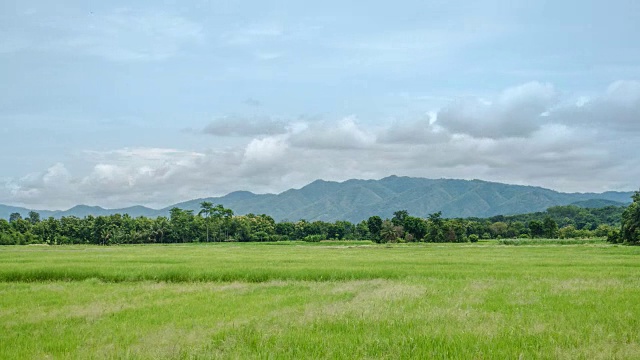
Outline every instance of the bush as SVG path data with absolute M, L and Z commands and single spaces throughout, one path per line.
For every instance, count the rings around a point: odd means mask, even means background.
M 258 232 L 251 234 L 250 239 L 251 237 L 251 241 L 258 242 L 270 241 L 270 236 L 267 232 L 263 231 L 258 231 Z
M 620 231 L 617 229 L 612 229 L 608 232 L 607 237 L 607 242 L 614 243 L 614 244 L 623 242 L 622 241 Z
M 317 235 L 309 235 L 304 238 L 303 237 L 303 241 L 308 242 L 319 242 L 325 238 L 321 235 L 315 234 Z
M 61 245 L 68 245 L 73 244 L 73 243 L 72 239 L 68 237 L 63 235 L 59 235 L 58 237 L 57 235 L 54 241 L 54 244 Z
M 475 234 L 470 234 L 468 238 L 470 242 L 474 243 L 478 242 L 479 238 L 479 236 Z
M 381 244 L 386 242 L 383 238 L 379 236 L 374 236 L 376 237 L 373 237 L 372 241 L 376 243 Z
M 21 234 L 12 234 L 12 235 L 4 233 L 0 233 L 0 245 L 16 245 L 20 244 L 18 239 L 22 237 L 20 236 L 15 236 Z
M 286 235 L 272 235 L 271 234 L 270 241 L 274 242 L 283 241 L 288 241 L 290 240 L 288 236 Z

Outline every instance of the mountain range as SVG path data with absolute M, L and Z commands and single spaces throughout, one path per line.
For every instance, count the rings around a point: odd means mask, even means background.
M 271 215 L 276 221 L 288 220 L 295 221 L 300 219 L 329 221 L 344 220 L 359 222 L 375 214 L 388 219 L 398 210 L 406 210 L 413 216 L 425 217 L 441 210 L 443 217 L 488 217 L 496 215 L 509 215 L 543 211 L 552 206 L 573 204 L 584 207 L 622 206 L 630 203 L 632 192 L 576 193 L 565 193 L 539 187 L 506 184 L 479 180 L 434 179 L 391 176 L 378 180 L 364 180 L 354 179 L 341 182 L 317 180 L 299 189 L 291 189 L 278 194 L 256 194 L 246 191 L 235 191 L 224 196 L 190 200 L 160 209 L 137 206 L 119 209 L 106 209 L 95 206 L 79 205 L 64 211 L 36 210 L 43 218 L 69 216 L 107 215 L 117 213 L 148 217 L 169 216 L 170 209 L 174 207 L 198 212 L 201 202 L 208 201 L 232 209 L 238 216 L 250 213 Z M 0 205 L 0 218 L 8 218 L 11 213 L 17 212 L 25 216 L 31 210 L 19 207 Z

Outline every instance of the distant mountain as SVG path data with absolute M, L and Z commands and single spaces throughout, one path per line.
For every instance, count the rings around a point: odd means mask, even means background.
M 623 202 L 611 200 L 603 199 L 588 199 L 590 200 L 578 201 L 571 204 L 583 208 L 601 208 L 609 206 L 616 206 L 616 207 L 628 205 L 629 202 Z
M 53 211 L 49 210 L 33 210 L 39 213 L 42 219 L 50 217 L 59 218 L 65 216 L 75 216 L 81 218 L 91 215 L 96 216 L 103 216 L 117 213 L 124 214 L 128 214 L 133 217 L 143 216 L 150 217 L 154 217 L 159 216 L 159 210 L 152 209 L 142 206 L 136 206 L 119 209 L 107 209 L 97 206 L 77 205 L 70 209 L 62 211 L 58 210 Z M 25 218 L 31 210 L 23 207 L 18 207 L 8 206 L 0 204 L 0 218 L 8 219 L 12 213 L 18 212 Z
M 19 213 L 25 216 L 31 210 L 22 207 L 18 207 L 5 205 L 0 204 L 0 218 L 6 219 L 10 219 L 9 218 L 12 213 Z
M 141 216 L 168 216 L 171 208 L 176 207 L 197 212 L 202 201 L 207 201 L 230 208 L 237 214 L 268 214 L 278 221 L 285 220 L 295 221 L 300 219 L 329 221 L 342 220 L 358 222 L 375 214 L 388 219 L 398 210 L 407 210 L 411 215 L 423 217 L 441 210 L 444 217 L 488 217 L 498 215 L 509 215 L 543 211 L 552 206 L 574 204 L 578 206 L 595 207 L 626 205 L 631 202 L 632 192 L 579 193 L 563 193 L 539 187 L 503 184 L 478 180 L 432 179 L 391 176 L 378 180 L 351 180 L 340 182 L 317 180 L 299 189 L 291 189 L 279 194 L 256 194 L 241 190 L 221 197 L 190 200 L 157 210 L 139 206 L 122 209 L 106 209 L 81 205 L 65 211 L 41 211 L 41 217 L 104 215 L 115 213 L 127 213 L 134 217 Z M 7 219 L 11 212 L 28 213 L 28 209 L 0 206 L 0 216 Z

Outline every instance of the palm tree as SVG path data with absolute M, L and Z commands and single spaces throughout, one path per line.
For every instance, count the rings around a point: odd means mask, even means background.
M 200 203 L 201 209 L 198 215 L 201 216 L 203 215 L 201 214 L 205 214 L 205 222 L 207 234 L 207 242 L 209 242 L 209 218 L 213 212 L 214 211 L 214 207 L 212 203 L 204 201 Z
M 164 237 L 166 232 L 169 225 L 168 221 L 166 217 L 159 217 L 155 219 L 154 224 L 154 233 L 157 240 L 159 237 L 160 243 L 164 243 Z
M 403 229 L 401 226 L 395 226 L 391 221 L 385 220 L 382 224 L 380 231 L 380 236 L 383 242 L 395 242 L 401 235 L 402 237 Z

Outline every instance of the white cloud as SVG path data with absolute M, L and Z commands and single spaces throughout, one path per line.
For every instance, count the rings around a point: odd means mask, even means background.
M 397 121 L 393 122 L 390 126 L 381 131 L 377 139 L 382 143 L 413 144 L 440 143 L 448 141 L 452 135 L 441 127 L 435 124 L 437 114 L 431 114 L 427 117 L 416 121 L 407 121 L 403 122 Z
M 609 86 L 603 94 L 596 96 L 577 104 L 556 109 L 550 115 L 552 121 L 569 125 L 570 126 L 584 126 L 597 127 L 604 133 L 625 131 L 640 132 L 640 81 L 616 81 Z
M 363 125 L 354 115 L 336 120 L 313 121 L 297 120 L 283 124 L 284 133 L 268 134 L 253 131 L 256 135 L 240 139 L 234 146 L 203 151 L 193 151 L 165 148 L 126 148 L 103 152 L 86 152 L 83 159 L 89 170 L 76 166 L 73 171 L 59 162 L 41 173 L 9 181 L 0 193 L 0 203 L 21 204 L 36 207 L 69 207 L 80 202 L 112 207 L 141 204 L 158 207 L 193 198 L 221 195 L 237 190 L 260 192 L 278 192 L 303 185 L 316 179 L 341 180 L 352 178 L 379 178 L 393 174 L 429 177 L 472 178 L 544 186 L 567 191 L 629 190 L 637 187 L 640 176 L 640 158 L 636 155 L 640 135 L 629 128 L 632 124 L 623 116 L 618 125 L 612 126 L 615 117 L 634 114 L 637 104 L 633 81 L 613 84 L 599 95 L 593 95 L 581 106 L 561 100 L 551 85 L 532 83 L 505 90 L 485 104 L 477 97 L 473 103 L 483 111 L 479 115 L 460 109 L 457 103 L 446 107 L 465 115 L 455 127 L 440 112 L 435 123 L 431 117 L 408 121 L 398 121 L 374 127 Z M 540 113 L 549 113 L 542 119 L 538 119 Z M 458 127 L 465 120 L 467 127 Z
M 17 180 L 10 180 L 5 183 L 5 188 L 11 198 L 19 203 L 25 203 L 25 204 L 37 202 L 43 197 L 52 203 L 54 203 L 70 195 L 72 191 L 71 185 L 74 185 L 74 180 L 63 163 L 57 163 L 40 173 L 29 174 Z
M 186 184 L 180 184 L 180 179 L 191 171 L 196 172 L 206 155 L 199 153 L 172 149 L 150 148 L 126 148 L 107 152 L 86 152 L 83 160 L 91 165 L 89 173 L 72 175 L 63 163 L 58 163 L 41 173 L 30 174 L 16 181 L 7 182 L 6 187 L 13 201 L 27 205 L 55 207 L 60 208 L 69 207 L 81 202 L 106 206 L 115 206 L 119 204 L 146 203 L 155 203 L 154 196 L 161 192 L 169 193 Z
M 316 122 L 310 123 L 307 127 L 292 134 L 290 140 L 292 145 L 299 148 L 326 149 L 338 150 L 359 149 L 367 148 L 374 144 L 376 139 L 375 135 L 361 126 L 355 116 L 348 116 L 336 122 Z
M 260 139 L 253 139 L 247 146 L 245 150 L 244 160 L 251 164 L 265 164 L 269 165 L 276 161 L 284 155 L 285 155 L 288 149 L 288 145 L 284 136 L 280 136 L 276 137 L 268 137 Z
M 558 100 L 558 96 L 552 85 L 533 82 L 507 89 L 498 96 L 492 99 L 472 98 L 462 99 L 439 111 L 437 123 L 452 132 L 470 135 L 476 137 L 498 138 L 511 137 L 525 137 L 529 136 L 546 122 L 543 114 L 554 106 Z

